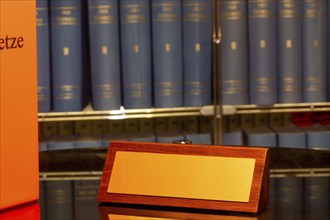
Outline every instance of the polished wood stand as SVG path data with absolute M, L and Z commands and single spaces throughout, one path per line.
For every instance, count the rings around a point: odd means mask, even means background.
M 269 201 L 269 157 L 268 148 L 202 145 L 182 144 L 140 143 L 129 142 L 111 142 L 107 155 L 98 196 L 98 201 L 105 203 L 135 204 L 168 207 L 177 207 L 255 213 L 265 208 Z

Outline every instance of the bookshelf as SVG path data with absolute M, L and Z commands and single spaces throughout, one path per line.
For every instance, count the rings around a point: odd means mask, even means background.
M 226 0 L 212 0 L 212 87 L 212 104 L 199 107 L 181 107 L 159 108 L 127 109 L 121 108 L 117 110 L 95 110 L 89 105 L 81 111 L 63 112 L 53 112 L 39 113 L 38 118 L 39 124 L 44 124 L 52 122 L 68 122 L 91 121 L 96 121 L 100 120 L 107 121 L 112 121 L 136 119 L 177 118 L 193 117 L 198 118 L 206 118 L 211 119 L 207 126 L 210 126 L 209 131 L 212 135 L 212 140 L 213 144 L 222 144 L 223 123 L 225 116 L 256 114 L 270 114 L 277 113 L 286 114 L 308 112 L 330 112 L 330 102 L 296 103 L 292 103 L 264 105 L 247 104 L 241 105 L 229 105 L 223 103 L 222 90 L 223 84 L 221 83 L 223 78 L 222 65 L 221 59 L 227 54 L 222 54 L 221 46 L 224 42 L 223 41 L 224 34 L 222 32 L 226 30 L 221 25 L 223 24 L 221 19 L 225 19 L 220 14 L 222 4 Z

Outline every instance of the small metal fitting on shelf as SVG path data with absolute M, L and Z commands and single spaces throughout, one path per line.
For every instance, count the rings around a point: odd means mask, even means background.
M 192 144 L 192 141 L 191 141 L 187 139 L 181 139 L 179 140 L 175 140 L 171 142 L 174 144 Z

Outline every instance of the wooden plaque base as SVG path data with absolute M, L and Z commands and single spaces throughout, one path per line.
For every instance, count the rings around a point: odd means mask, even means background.
M 98 197 L 98 201 L 105 202 L 128 204 L 135 204 L 190 208 L 207 209 L 255 213 L 266 207 L 269 201 L 269 157 L 267 148 L 259 148 L 245 147 L 178 144 L 145 143 L 123 142 L 112 142 L 109 147 L 102 178 Z

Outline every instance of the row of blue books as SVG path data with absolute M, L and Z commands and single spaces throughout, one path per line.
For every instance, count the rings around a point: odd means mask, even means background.
M 326 176 L 302 177 L 287 176 L 279 178 L 270 178 L 270 203 L 268 207 L 270 214 L 270 219 L 310 220 L 321 219 L 327 220 L 330 214 L 330 194 L 329 190 L 330 178 Z M 99 219 L 100 215 L 97 208 L 99 204 L 97 201 L 97 197 L 100 185 L 100 180 L 89 180 L 74 180 L 40 181 L 40 197 L 39 199 L 41 219 L 76 219 L 82 220 Z M 127 208 L 127 213 L 124 212 L 121 214 L 131 220 L 132 211 Z M 239 219 L 258 219 L 250 217 L 238 216 Z M 140 219 L 149 219 L 140 216 Z
M 221 55 L 220 59 L 222 76 L 221 86 L 222 90 L 222 103 L 226 105 L 237 105 L 246 104 L 269 105 L 277 103 L 330 102 L 330 94 L 330 2 L 326 0 L 241 0 L 234 1 L 227 0 L 220 0 L 220 10 L 221 41 L 220 45 Z
M 330 214 L 330 210 L 328 208 L 330 204 L 330 190 L 329 186 L 330 182 L 330 178 L 326 176 L 297 177 L 297 176 L 284 176 L 286 177 L 270 178 L 270 204 L 269 206 L 271 219 L 291 219 L 298 220 L 302 219 L 307 220 L 320 219 L 327 219 Z
M 311 126 L 301 127 L 292 124 L 290 125 L 269 127 L 265 126 L 254 128 L 250 128 L 238 129 L 235 131 L 225 132 L 223 135 L 223 145 L 242 145 L 249 146 L 272 147 L 295 148 L 308 149 L 317 149 L 330 150 L 330 126 L 328 125 L 324 126 L 320 124 L 316 124 Z
M 122 141 L 145 142 L 171 143 L 184 140 L 188 140 L 194 144 L 205 144 L 209 145 L 212 144 L 212 138 L 210 133 L 191 133 L 185 134 L 181 132 L 167 131 L 169 132 L 156 132 L 158 133 L 150 132 L 118 133 L 94 134 L 87 134 L 65 135 L 55 135 L 51 137 L 47 138 L 43 137 L 39 139 L 39 151 L 56 150 L 72 149 L 93 148 L 106 148 L 110 146 L 111 141 Z
M 83 220 L 97 219 L 99 215 L 97 207 L 99 204 L 97 197 L 100 185 L 100 179 L 91 179 L 89 180 L 78 180 L 70 181 L 72 180 L 50 181 L 41 181 L 39 185 L 40 196 L 38 201 L 40 205 L 40 219 L 47 219 L 51 220 L 54 219 L 72 220 L 76 219 Z
M 191 0 L 187 1 L 175 0 L 85 0 L 37 0 L 37 32 L 38 54 L 38 82 L 39 112 L 50 112 L 80 111 L 90 102 L 94 110 L 108 110 L 119 109 L 122 105 L 125 109 L 203 106 L 211 104 L 212 92 L 212 0 Z

